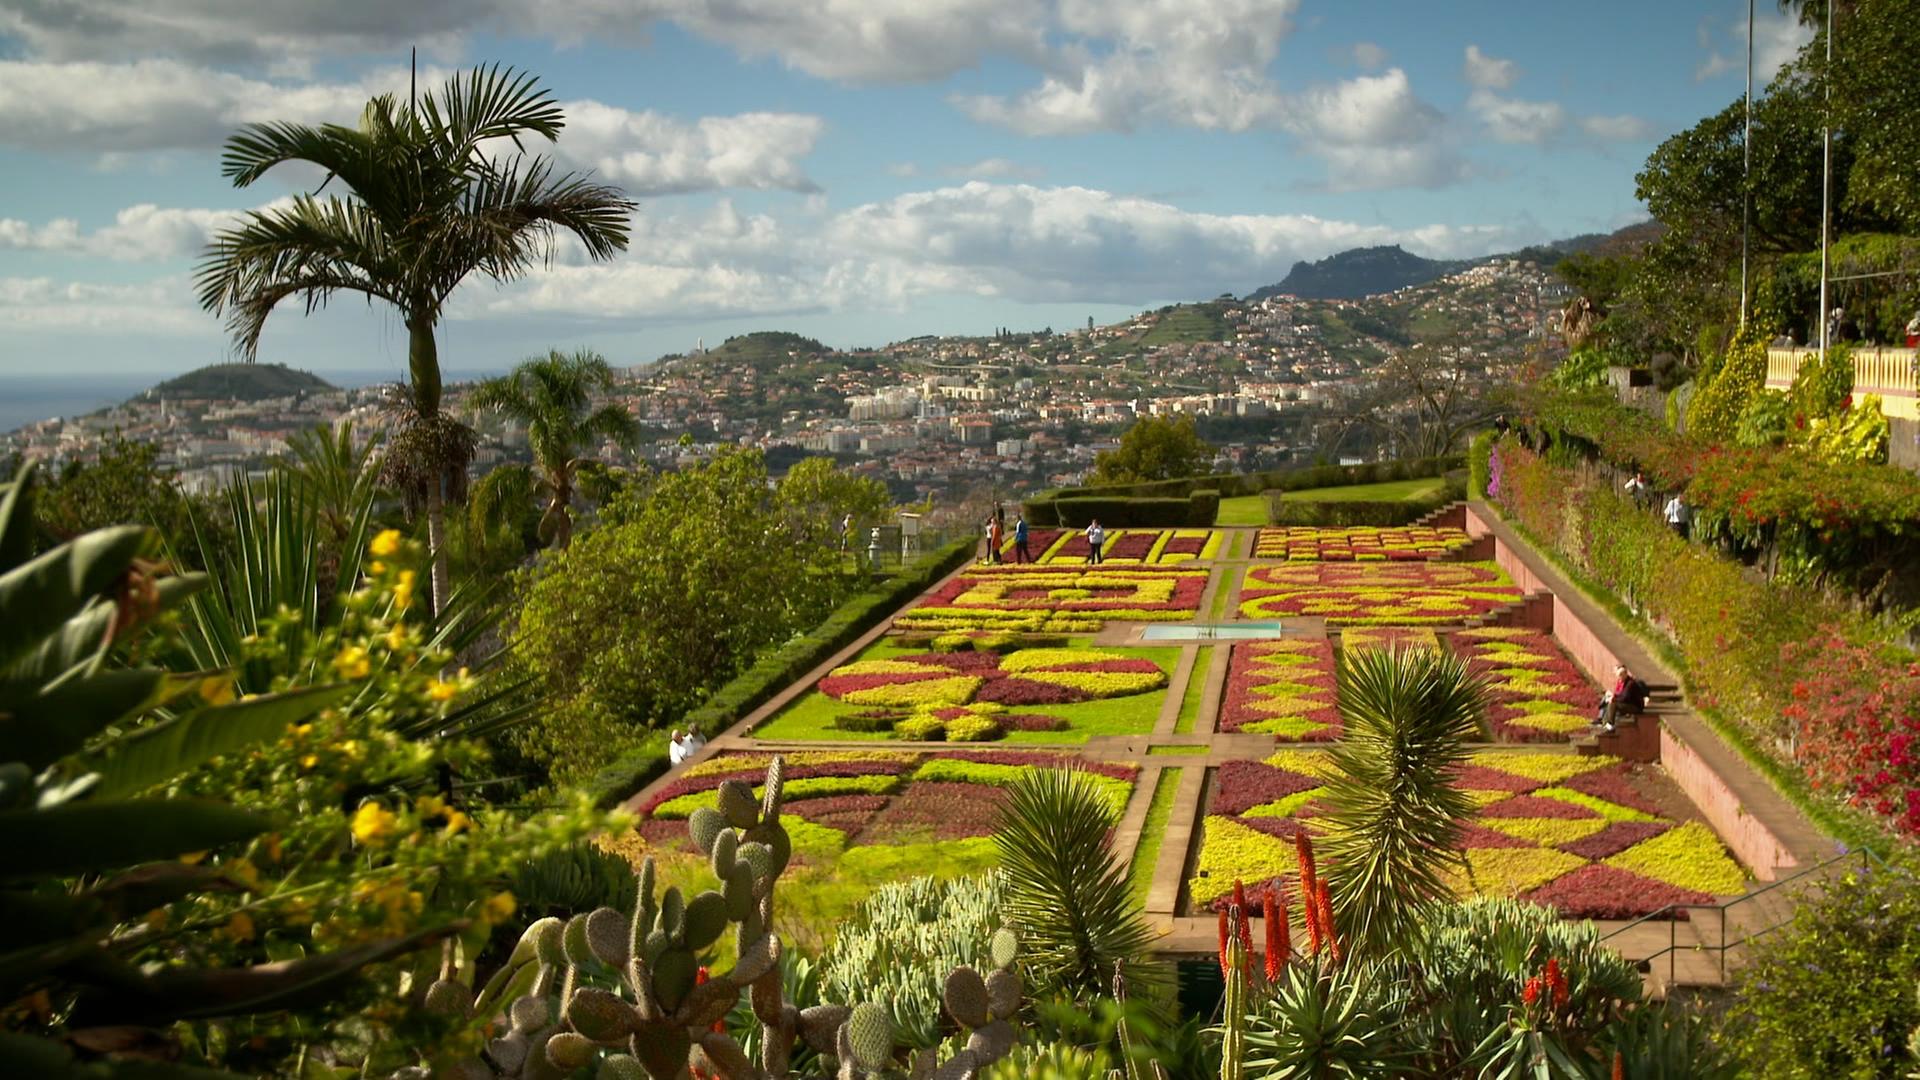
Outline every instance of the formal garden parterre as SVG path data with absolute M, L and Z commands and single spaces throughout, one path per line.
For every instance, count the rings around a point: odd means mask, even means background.
M 1255 539 L 1253 553 L 1256 559 L 1280 559 L 1295 562 L 1339 561 L 1343 562 L 1426 561 L 1440 559 L 1468 545 L 1472 539 L 1459 528 L 1423 526 L 1389 527 L 1358 526 L 1341 528 L 1297 526 L 1259 529 Z
M 1098 631 L 1109 621 L 1179 621 L 1195 617 L 1210 571 L 1172 566 L 1081 566 L 983 565 L 969 568 L 931 591 L 919 604 L 897 615 L 892 625 L 900 630 L 1089 633 Z
M 1239 612 L 1247 619 L 1269 619 L 1296 616 L 1319 617 L 1337 626 L 1370 625 L 1385 626 L 1458 624 L 1472 618 L 1486 616 L 1521 600 L 1521 593 L 1504 571 L 1492 562 L 1414 562 L 1392 563 L 1291 562 L 1279 565 L 1254 565 L 1241 584 Z
M 1223 540 L 1230 534 L 1216 529 L 1149 529 L 1128 528 L 1108 530 L 1102 550 L 1102 564 L 1173 565 L 1217 558 Z M 1058 566 L 1085 565 L 1090 555 L 1090 545 L 1084 530 L 1041 528 L 1029 532 L 1029 549 L 1037 565 Z M 1002 548 L 1003 561 L 1014 559 L 1014 544 L 1009 540 Z

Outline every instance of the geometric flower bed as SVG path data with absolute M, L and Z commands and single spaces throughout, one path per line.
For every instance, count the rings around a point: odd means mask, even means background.
M 1111 531 L 1103 544 L 1102 562 L 1159 565 L 1214 559 L 1224 534 L 1210 529 L 1129 529 Z M 1038 552 L 1035 562 L 1042 565 L 1067 565 L 1084 564 L 1090 552 L 1084 530 L 1034 530 L 1030 537 L 1030 548 Z
M 1325 639 L 1296 639 L 1236 644 L 1232 650 L 1218 727 L 1220 731 L 1270 734 L 1285 742 L 1318 742 L 1335 740 L 1344 729 L 1335 702 L 1335 681 L 1332 646 Z
M 876 708 L 840 717 L 835 726 L 854 731 L 891 731 L 895 737 L 913 741 L 983 741 L 1000 738 L 1009 730 L 1054 731 L 1067 729 L 1069 723 L 1059 717 L 1005 712 L 1010 707 L 1058 705 L 1145 693 L 1167 686 L 1168 674 L 1152 660 L 1106 651 L 1066 648 L 1030 648 L 1003 654 L 979 651 L 920 653 L 889 658 L 858 660 L 832 670 L 815 688 L 834 700 Z
M 926 595 L 920 604 L 894 618 L 894 628 L 948 632 L 977 630 L 1070 633 L 1098 631 L 1106 620 L 1143 621 L 1179 621 L 1195 616 L 1209 571 L 1146 565 L 1114 566 L 1061 566 L 1001 565 L 973 567 Z
M 1679 823 L 1661 816 L 1651 793 L 1666 782 L 1657 772 L 1608 757 L 1520 751 L 1490 751 L 1474 755 L 1455 780 L 1480 809 L 1465 831 L 1463 845 L 1471 875 L 1455 875 L 1452 883 L 1458 895 L 1506 895 L 1553 906 L 1571 918 L 1623 919 L 1644 916 L 1673 903 L 1704 903 L 1745 890 L 1745 874 L 1709 828 L 1697 822 Z M 1187 885 L 1194 910 L 1223 904 L 1237 878 L 1250 887 L 1297 876 L 1296 833 L 1321 833 L 1319 793 L 1333 762 L 1325 750 L 1284 750 L 1262 761 L 1230 762 L 1215 770 L 1195 874 Z
M 1341 648 L 1348 652 L 1366 648 L 1387 649 L 1403 652 L 1418 649 L 1439 651 L 1441 646 L 1436 631 L 1430 627 L 1369 626 L 1347 628 L 1341 632 Z
M 852 852 L 867 863 L 892 859 L 902 863 L 902 878 L 920 872 L 908 863 L 940 860 L 942 850 L 977 861 L 981 848 L 990 853 L 990 839 L 1006 787 L 1030 768 L 1068 766 L 1087 770 L 1118 814 L 1128 800 L 1139 768 L 1131 764 L 1083 761 L 1054 753 L 999 751 L 835 751 L 786 753 L 782 820 L 793 842 L 795 862 L 829 869 Z M 685 821 L 695 808 L 717 804 L 717 787 L 726 780 L 761 781 L 770 754 L 729 752 L 688 768 L 641 806 L 638 832 L 651 847 L 693 852 Z M 860 851 L 886 846 L 921 848 L 913 854 Z
M 1521 593 L 1494 563 L 1292 563 L 1250 567 L 1241 587 L 1241 614 L 1251 619 L 1285 616 L 1320 616 L 1333 625 L 1400 625 L 1457 623 L 1519 600 Z
M 885 637 L 832 671 L 751 732 L 754 738 L 775 742 L 873 742 L 885 740 L 967 742 L 991 740 L 1048 745 L 1081 743 L 1098 736 L 1151 733 L 1167 696 L 1168 677 L 1180 658 L 1177 648 L 1129 646 L 1096 650 L 1080 638 L 1063 647 L 1014 647 L 1002 653 L 981 648 L 939 645 L 932 651 L 901 637 Z
M 1490 726 L 1498 739 L 1516 742 L 1558 742 L 1591 724 L 1600 692 L 1547 634 L 1526 628 L 1484 627 L 1447 634 L 1450 647 L 1468 662 L 1469 670 L 1487 681 Z
M 1410 526 L 1393 528 L 1369 527 L 1326 528 L 1306 527 L 1262 528 L 1255 538 L 1254 557 L 1260 559 L 1283 559 L 1296 562 L 1327 561 L 1421 561 L 1437 559 L 1472 542 L 1463 529 Z

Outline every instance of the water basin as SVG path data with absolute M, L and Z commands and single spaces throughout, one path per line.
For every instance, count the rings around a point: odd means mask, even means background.
M 1139 640 L 1146 641 L 1235 640 L 1260 640 L 1284 637 L 1281 621 L 1273 620 L 1210 624 L 1150 624 L 1142 628 Z

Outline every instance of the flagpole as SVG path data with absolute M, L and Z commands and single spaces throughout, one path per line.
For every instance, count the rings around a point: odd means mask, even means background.
M 1754 0 L 1748 0 L 1745 106 L 1745 122 L 1743 138 L 1743 187 L 1740 327 L 1744 330 L 1748 320 L 1750 298 L 1749 273 L 1751 194 L 1752 79 L 1753 75 Z

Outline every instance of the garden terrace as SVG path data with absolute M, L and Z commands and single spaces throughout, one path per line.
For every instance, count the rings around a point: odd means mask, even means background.
M 1103 545 L 1102 564 L 1168 565 L 1211 560 L 1217 556 L 1221 542 L 1229 534 L 1213 529 L 1149 529 L 1128 528 L 1110 530 Z M 1090 546 L 1083 530 L 1036 528 L 1029 532 L 1029 550 L 1034 554 L 1034 564 L 1046 566 L 1085 565 L 1090 554 Z M 1001 549 L 1002 560 L 1011 565 L 1015 556 L 1014 542 L 1008 539 Z
M 628 803 L 643 819 L 624 845 L 683 847 L 682 818 L 728 775 L 749 776 L 775 751 L 788 755 L 801 877 L 794 882 L 803 910 L 840 912 L 871 885 L 927 873 L 961 874 L 991 865 L 995 782 L 1041 764 L 1075 764 L 1105 777 L 1119 812 L 1112 838 L 1172 956 L 1214 950 L 1211 904 L 1234 882 L 1284 881 L 1295 872 L 1293 835 L 1321 829 L 1320 787 L 1345 726 L 1334 674 L 1344 652 L 1373 648 L 1449 650 L 1487 680 L 1487 730 L 1458 783 L 1480 811 L 1466 830 L 1457 892 L 1520 897 L 1613 925 L 1678 904 L 1712 904 L 1815 854 L 1753 842 L 1722 794 L 1735 789 L 1778 834 L 1778 802 L 1719 775 L 1739 762 L 1690 752 L 1663 765 L 1662 743 L 1580 745 L 1599 694 L 1597 680 L 1620 658 L 1663 679 L 1657 667 L 1619 643 L 1603 617 L 1560 596 L 1511 539 L 1457 506 L 1432 524 L 1398 529 L 1131 529 L 1144 561 L 1086 567 L 1062 534 L 1033 533 L 1047 565 L 965 565 L 741 720 L 695 761 Z M 1128 643 L 1145 624 L 1197 620 L 1203 611 L 1222 621 L 1279 619 L 1284 633 L 1274 640 L 1147 646 Z M 1652 930 L 1620 939 L 1632 957 L 1652 951 Z

